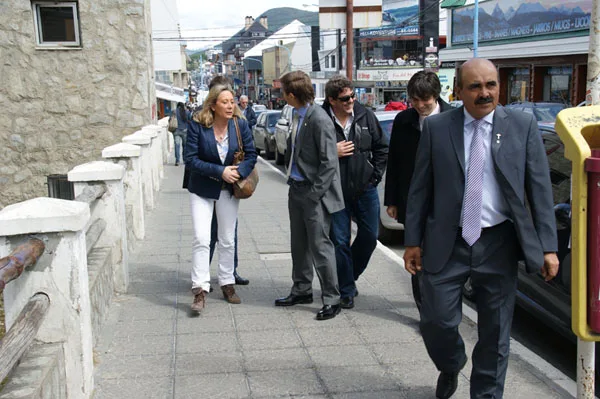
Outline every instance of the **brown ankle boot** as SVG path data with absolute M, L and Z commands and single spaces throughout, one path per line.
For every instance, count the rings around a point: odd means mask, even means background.
M 205 296 L 206 292 L 200 288 L 196 288 L 191 291 L 194 295 L 194 300 L 191 306 L 191 310 L 195 312 L 199 313 L 204 309 L 205 305 Z
M 224 297 L 229 303 L 234 304 L 240 304 L 241 300 L 237 294 L 236 293 L 233 284 L 228 284 L 230 285 L 225 285 L 221 287 Z

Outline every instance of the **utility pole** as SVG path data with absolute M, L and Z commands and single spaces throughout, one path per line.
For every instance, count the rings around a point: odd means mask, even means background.
M 600 61 L 599 57 L 600 49 L 600 31 L 600 21 L 597 20 L 600 16 L 600 0 L 593 0 L 590 22 L 589 33 L 589 45 L 587 71 L 586 100 L 587 105 L 600 105 L 600 83 L 599 79 L 600 71 Z M 578 337 L 577 344 L 577 399 L 595 399 L 595 342 L 585 341 Z
M 353 70 L 354 48 L 354 40 L 353 17 L 353 0 L 346 0 L 346 75 L 348 79 L 352 81 L 353 77 Z

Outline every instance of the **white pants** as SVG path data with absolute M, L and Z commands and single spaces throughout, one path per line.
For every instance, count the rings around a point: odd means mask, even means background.
M 215 208 L 218 225 L 218 240 L 217 247 L 219 264 L 218 273 L 218 282 L 220 286 L 236 283 L 233 275 L 234 269 L 234 246 L 235 228 L 239 203 L 239 199 L 232 196 L 228 190 L 222 190 L 218 200 L 206 198 L 190 193 L 190 199 L 194 236 L 192 247 L 192 270 L 191 274 L 192 288 L 200 288 L 208 292 L 210 288 L 210 276 L 209 247 L 211 239 L 211 223 L 213 215 L 213 208 Z

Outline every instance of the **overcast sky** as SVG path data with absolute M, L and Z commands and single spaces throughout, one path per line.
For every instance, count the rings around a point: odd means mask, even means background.
M 318 4 L 318 1 L 304 0 L 228 0 L 224 1 L 214 0 L 177 0 L 182 36 L 188 39 L 188 49 L 204 48 L 228 38 L 244 26 L 244 18 L 249 15 L 255 18 L 264 12 L 272 8 L 283 7 L 291 7 L 309 11 L 318 11 L 318 7 L 313 6 L 303 7 L 303 4 Z M 205 41 L 194 41 L 190 39 L 199 37 L 217 40 Z

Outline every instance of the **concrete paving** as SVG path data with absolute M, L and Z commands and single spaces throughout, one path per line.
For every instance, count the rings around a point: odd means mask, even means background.
M 145 239 L 130 256 L 131 281 L 128 293 L 115 298 L 95 353 L 95 398 L 177 398 L 249 398 L 418 399 L 433 398 L 438 372 L 429 359 L 418 330 L 418 312 L 413 302 L 409 276 L 395 257 L 379 244 L 365 273 L 358 282 L 359 295 L 354 309 L 344 311 L 331 321 L 316 321 L 315 316 L 321 305 L 318 280 L 314 285 L 315 303 L 279 309 L 273 305 L 274 299 L 288 294 L 291 284 L 290 236 L 285 178 L 262 160 L 258 163 L 260 183 L 254 197 L 241 201 L 239 216 L 239 273 L 250 280 L 249 286 L 235 286 L 243 304 L 230 305 L 223 298 L 216 280 L 216 260 L 211 267 L 215 291 L 208 295 L 206 307 L 201 316 L 193 317 L 188 310 L 192 299 L 190 275 L 192 231 L 188 192 L 181 189 L 182 167 L 167 166 L 155 209 L 147 214 Z M 523 355 L 527 350 L 516 345 L 520 352 L 512 352 L 506 384 L 505 399 L 556 398 L 572 397 L 562 383 L 566 377 L 538 359 L 533 362 Z M 476 324 L 465 318 L 461 330 L 470 355 L 477 337 Z M 456 398 L 469 398 L 470 360 L 460 376 Z

